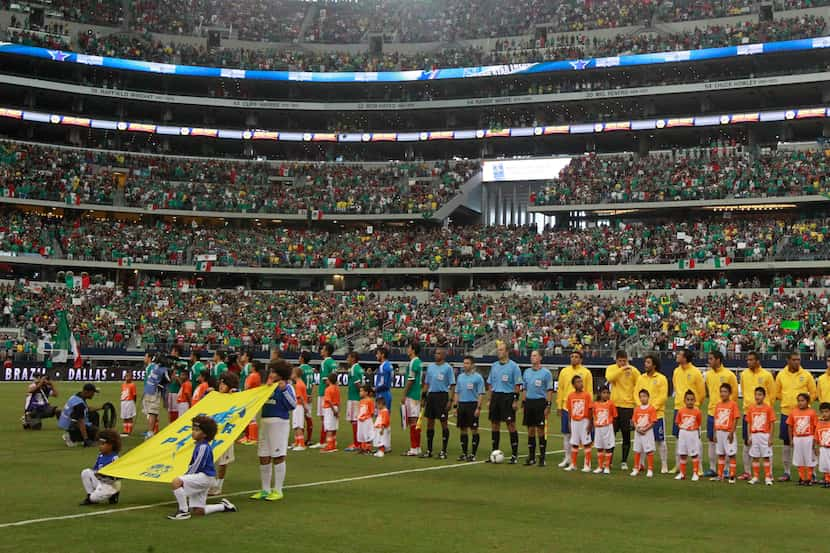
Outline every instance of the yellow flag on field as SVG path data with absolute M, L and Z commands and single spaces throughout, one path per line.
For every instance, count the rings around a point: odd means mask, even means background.
M 247 391 L 230 394 L 211 392 L 172 423 L 148 440 L 125 454 L 99 472 L 105 475 L 125 479 L 155 482 L 171 482 L 177 477 L 185 473 L 189 465 L 194 447 L 192 436 L 191 420 L 198 415 L 208 415 L 217 422 L 217 435 L 211 444 L 214 460 L 219 458 L 235 441 L 260 410 L 273 391 L 274 385 L 256 387 Z

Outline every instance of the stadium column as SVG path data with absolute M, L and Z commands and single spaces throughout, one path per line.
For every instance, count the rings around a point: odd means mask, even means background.
M 490 207 L 489 194 L 489 186 L 485 183 L 481 183 L 481 226 L 487 226 L 489 223 L 489 211 Z
M 496 189 L 496 203 L 495 210 L 496 214 L 495 223 L 497 225 L 503 225 L 504 223 L 503 217 L 504 213 L 503 197 L 502 192 L 502 188 L 499 184 Z
M 511 224 L 516 225 L 520 223 L 519 216 L 518 190 L 518 183 L 512 183 L 513 192 L 512 205 L 512 209 Z

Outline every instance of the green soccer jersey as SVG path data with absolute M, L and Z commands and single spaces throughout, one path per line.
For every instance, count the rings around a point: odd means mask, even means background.
M 406 397 L 415 400 L 420 400 L 422 391 L 421 389 L 422 385 L 422 367 L 420 358 L 416 357 L 410 361 L 407 371 L 407 382 L 412 382 L 412 385 Z
M 227 363 L 220 361 L 214 365 L 212 373 L 213 377 L 218 379 L 223 372 L 227 371 Z
M 364 370 L 357 362 L 351 368 L 349 372 L 348 387 L 348 394 L 347 399 L 350 401 L 360 401 L 360 387 L 362 386 L 364 377 Z
M 303 380 L 307 388 L 307 390 L 311 390 L 314 383 L 314 370 L 310 365 L 306 364 L 301 364 L 300 368 L 303 374 Z
M 337 362 L 332 358 L 330 357 L 323 360 L 320 369 L 320 384 L 318 387 L 318 396 L 323 397 L 325 393 L 326 381 L 329 374 L 337 370 Z
M 240 388 L 239 386 L 240 391 L 244 391 L 245 387 L 244 386 L 245 381 L 248 375 L 250 375 L 253 370 L 253 364 L 249 362 L 244 365 L 241 371 L 240 376 Z
M 191 380 L 195 387 L 198 377 L 205 368 L 204 364 L 200 361 L 196 361 L 191 367 L 190 372 L 191 376 Z

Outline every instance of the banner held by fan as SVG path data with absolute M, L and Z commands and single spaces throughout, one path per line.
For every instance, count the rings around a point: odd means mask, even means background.
M 247 391 L 230 394 L 211 392 L 172 423 L 148 440 L 125 454 L 99 472 L 105 475 L 125 479 L 153 482 L 169 482 L 186 472 L 194 447 L 192 436 L 191 420 L 198 415 L 209 415 L 216 421 L 218 429 L 217 434 L 211 445 L 213 451 L 214 459 L 218 459 L 236 440 L 246 428 L 248 424 L 258 413 L 273 391 L 274 385 L 256 387 Z

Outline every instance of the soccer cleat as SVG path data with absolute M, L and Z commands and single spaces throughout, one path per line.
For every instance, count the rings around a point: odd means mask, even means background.
M 250 496 L 250 499 L 257 500 L 261 500 L 267 498 L 270 492 L 269 490 L 262 490 L 258 492 L 257 492 Z
M 265 500 L 270 501 L 275 501 L 282 500 L 284 496 L 283 495 L 282 493 L 276 490 L 272 490 L 265 498 Z
M 716 476 L 714 477 L 710 477 L 709 480 L 713 482 L 722 482 L 724 478 Z M 705 477 L 706 477 L 705 473 L 704 476 Z
M 591 468 L 589 465 L 585 465 L 581 471 L 581 472 L 586 473 L 590 473 L 591 471 L 592 473 Z
M 344 449 L 345 452 L 354 452 L 359 450 L 359 448 L 355 445 L 353 444 Z
M 296 447 L 293 443 L 291 446 L 290 444 L 287 448 L 288 451 L 291 451 Z
M 126 433 L 122 433 L 121 432 L 120 437 L 125 438 L 130 437 L 130 434 Z
M 379 458 L 383 458 L 385 455 L 384 451 L 378 450 L 372 455 L 375 457 Z
M 710 469 L 709 469 L 704 472 L 703 477 L 708 478 L 716 477 L 718 475 L 717 474 L 714 470 Z
M 780 482 L 789 482 L 791 481 L 791 477 L 789 473 L 785 473 L 777 479 Z
M 167 516 L 168 519 L 173 520 L 188 520 L 192 517 L 191 516 L 190 512 L 182 511 L 178 511 L 175 513 Z
M 826 489 L 830 489 L 830 482 L 826 481 L 822 483 L 822 487 Z
M 249 445 L 250 440 L 246 437 L 243 437 L 237 441 L 238 444 L 243 445 Z
M 601 474 L 603 472 L 603 468 L 599 467 L 598 467 L 592 472 L 595 474 Z
M 336 448 L 330 448 L 326 447 L 320 450 L 320 452 L 324 454 L 329 453 L 333 453 L 338 451 L 338 449 Z
M 611 471 L 609 467 L 605 467 L 604 471 L 603 469 L 603 474 L 606 475 L 610 475 L 611 473 Z
M 461 462 L 462 461 L 467 461 L 468 457 L 466 454 L 461 454 L 457 459 L 457 461 Z
M 570 464 L 568 459 L 565 459 L 557 465 L 560 468 L 565 468 Z
M 651 478 L 655 475 L 654 474 L 653 470 L 649 469 L 646 474 L 647 479 L 648 478 Z
M 753 485 L 755 485 L 759 483 L 759 479 L 756 477 L 752 477 L 748 482 L 748 484 Z
M 116 504 L 119 502 L 120 496 L 120 492 L 116 492 L 116 493 L 112 495 L 109 499 L 109 504 Z
M 634 477 L 638 476 L 639 472 L 640 472 L 638 468 L 635 468 L 630 474 L 630 476 Z
M 664 465 L 661 469 L 661 474 L 669 474 L 669 469 L 665 466 Z
M 569 472 L 573 472 L 577 470 L 575 466 L 571 465 L 566 465 L 568 466 L 564 467 L 564 471 Z
M 544 456 L 540 456 L 539 460 L 537 465 L 540 467 L 545 467 L 546 465 L 546 460 Z
M 667 473 L 671 474 L 675 474 L 679 472 L 679 470 L 677 466 L 675 466 L 668 470 Z
M 295 446 L 293 450 L 294 452 L 298 452 L 305 451 L 307 448 L 303 446 Z
M 682 473 L 678 473 L 675 477 L 674 479 L 679 481 L 684 480 L 685 480 L 685 475 Z
M 524 463 L 525 466 L 531 466 L 536 464 L 535 458 L 531 457 L 528 457 Z
M 71 440 L 71 439 L 68 432 L 64 432 L 66 433 L 63 433 L 62 438 L 65 443 L 67 447 L 75 447 L 77 444 Z
M 78 505 L 83 506 L 93 505 L 92 500 L 91 502 L 90 498 L 88 494 L 85 499 Z
M 736 483 L 736 479 L 733 477 L 729 478 L 728 478 L 727 482 L 730 484 L 734 484 Z
M 512 455 L 508 461 L 508 464 L 514 465 L 518 463 L 518 459 L 516 455 Z
M 238 510 L 236 506 L 228 500 L 226 499 L 222 499 L 221 503 L 224 507 L 225 508 L 225 512 L 238 512 Z
M 750 478 L 751 478 L 749 473 L 744 472 L 737 477 L 738 480 L 745 481 L 750 480 Z
M 765 485 L 768 486 L 772 486 L 773 484 L 773 479 L 771 478 L 766 478 L 765 481 Z
M 432 458 L 433 456 L 432 451 L 427 451 L 419 455 L 419 458 L 425 459 Z
M 467 462 L 475 462 L 476 460 L 476 459 L 475 455 L 469 455 L 467 458 Z M 489 463 L 489 458 L 488 461 Z
M 620 466 L 620 469 L 623 471 L 628 471 L 629 467 L 627 463 L 626 462 L 622 462 Z
M 694 482 L 700 481 L 699 480 L 700 478 L 698 474 L 697 473 L 693 473 L 691 480 Z
M 445 451 L 441 451 L 440 453 L 439 451 L 438 459 L 442 460 L 446 460 L 447 458 L 447 454 Z
M 314 444 L 309 446 L 309 449 L 320 449 L 324 447 L 324 444 L 320 443 L 316 443 Z
M 805 480 L 803 485 L 807 487 L 812 487 L 813 485 L 813 481 L 809 479 Z

